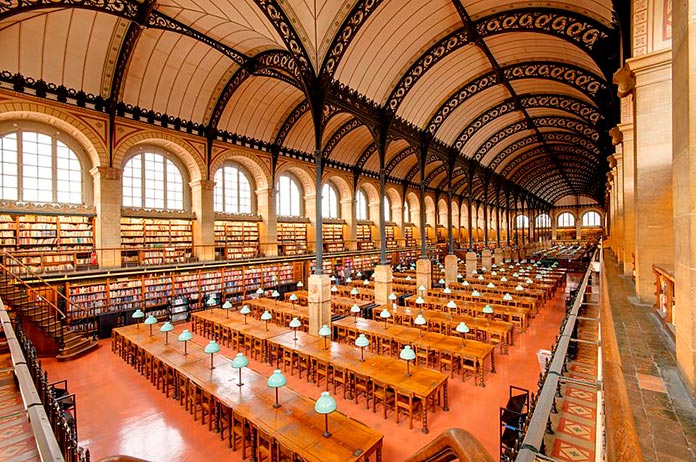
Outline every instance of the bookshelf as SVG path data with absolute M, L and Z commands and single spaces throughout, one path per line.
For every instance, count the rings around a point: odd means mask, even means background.
M 285 255 L 287 256 L 305 254 L 307 251 L 307 225 L 304 223 L 278 223 L 277 228 L 277 236 L 279 247 L 278 251 L 280 255 Z
M 189 318 L 190 308 L 189 304 L 189 299 L 183 296 L 172 299 L 168 307 L 168 312 L 169 318 L 173 323 L 187 321 Z
M 372 241 L 371 225 L 365 224 L 359 224 L 356 231 L 357 237 L 358 250 L 372 250 L 375 248 L 373 239 Z
M 7 264 L 15 274 L 25 274 L 30 271 L 40 273 L 73 271 L 79 267 L 92 266 L 92 253 L 94 249 L 94 225 L 92 217 L 82 216 L 42 215 L 31 215 L 0 215 L 0 246 L 2 250 L 13 254 L 23 264 L 29 269 L 14 261 L 8 261 Z
M 147 266 L 187 262 L 191 260 L 193 243 L 192 225 L 191 220 L 171 219 L 135 218 L 123 217 L 121 221 L 121 228 L 122 266 Z
M 257 222 L 239 221 L 215 221 L 214 227 L 215 233 L 216 259 L 221 260 L 232 260 L 239 259 L 254 258 L 259 256 L 259 228 Z
M 405 247 L 413 247 L 417 246 L 417 242 L 415 238 L 414 237 L 414 227 L 410 225 L 405 225 L 404 230 Z
M 343 224 L 322 224 L 322 233 L 323 247 L 325 252 L 340 252 L 345 249 L 343 237 Z
M 393 225 L 386 225 L 385 228 L 386 244 L 386 248 L 389 249 L 396 249 L 397 247 L 397 243 L 395 239 L 395 226 Z

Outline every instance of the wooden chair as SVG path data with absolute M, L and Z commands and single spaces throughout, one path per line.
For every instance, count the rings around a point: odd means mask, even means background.
M 350 379 L 349 374 L 347 370 L 343 368 L 334 366 L 333 370 L 333 374 L 332 381 L 334 388 L 334 395 L 335 395 L 339 386 L 343 386 L 343 396 L 345 400 L 348 392 L 349 383 Z
M 352 390 L 355 402 L 357 405 L 359 402 L 359 396 L 361 395 L 365 397 L 366 409 L 369 409 L 369 402 L 372 397 L 372 383 L 370 377 L 366 375 L 355 372 L 352 375 L 352 384 L 353 382 Z
M 245 419 L 232 411 L 232 429 L 230 437 L 232 450 L 236 451 L 239 445 L 241 445 L 242 451 L 242 459 L 246 459 L 247 455 L 247 449 L 249 446 L 249 428 Z
M 449 370 L 450 374 L 450 377 L 452 377 L 456 369 L 458 369 L 458 363 L 457 359 L 453 353 L 446 351 L 441 351 L 439 355 L 439 369 L 441 373 L 445 369 Z
M 413 393 L 400 391 L 397 387 L 395 394 L 396 407 L 395 412 L 397 425 L 399 422 L 399 417 L 402 412 L 409 417 L 409 429 L 413 429 L 413 420 L 414 414 L 423 413 L 423 404 L 421 399 L 415 397 Z
M 416 345 L 414 349 L 415 349 L 416 356 L 415 365 L 419 367 L 424 366 L 429 367 L 431 363 L 431 356 L 429 348 L 427 347 Z
M 308 382 L 311 375 L 310 373 L 311 363 L 310 357 L 308 355 L 301 352 L 298 352 L 295 357 L 295 364 L 297 369 L 299 373 L 299 378 L 302 379 L 302 373 L 307 371 L 306 377 Z
M 372 379 L 372 399 L 373 413 L 376 413 L 377 403 L 382 403 L 384 419 L 387 419 L 387 413 L 388 409 L 395 410 L 395 391 L 385 383 Z
M 332 378 L 332 374 L 333 370 L 332 367 L 328 361 L 320 359 L 316 359 L 315 364 L 315 371 L 316 385 L 319 386 L 321 385 L 322 377 L 325 381 L 326 386 L 325 389 L 328 390 L 329 383 Z
M 257 429 L 256 434 L 256 449 L 257 453 L 256 462 L 265 462 L 263 461 L 273 462 L 273 457 L 275 452 L 275 447 L 276 443 L 272 436 L 260 429 Z
M 255 337 L 254 336 L 251 340 L 252 349 L 251 347 L 251 354 L 252 358 L 258 361 L 264 361 L 263 352 L 263 340 Z
M 217 408 L 217 423 L 216 425 L 219 432 L 220 439 L 224 440 L 227 434 L 228 443 L 228 447 L 232 447 L 232 409 L 226 406 L 221 402 L 216 402 Z

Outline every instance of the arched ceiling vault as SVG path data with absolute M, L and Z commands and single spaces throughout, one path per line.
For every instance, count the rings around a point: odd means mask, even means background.
M 0 43 L 0 80 L 20 91 L 29 90 L 41 97 L 50 93 L 63 100 L 117 115 L 136 118 L 226 141 L 246 140 L 278 155 L 302 153 L 310 161 L 318 138 L 328 165 L 339 164 L 359 173 L 377 174 L 383 161 L 387 178 L 415 186 L 423 176 L 429 189 L 446 192 L 451 183 L 454 194 L 470 194 L 489 203 L 505 204 L 511 191 L 541 203 L 566 194 L 581 194 L 604 200 L 603 180 L 612 147 L 607 130 L 617 123 L 618 110 L 610 82 L 626 39 L 618 34 L 626 25 L 626 10 L 614 11 L 613 0 L 557 0 L 553 2 L 456 0 L 324 0 L 320 2 L 265 0 L 121 0 L 113 3 L 96 0 L 38 0 L 30 2 L 7 2 L 0 6 Z

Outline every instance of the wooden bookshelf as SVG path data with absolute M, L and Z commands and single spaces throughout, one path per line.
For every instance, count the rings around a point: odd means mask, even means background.
M 374 242 L 372 239 L 372 234 L 371 230 L 372 226 L 367 224 L 359 224 L 356 231 L 357 237 L 358 250 L 373 250 L 375 247 Z
M 395 226 L 393 225 L 386 225 L 385 228 L 386 244 L 386 248 L 389 249 L 396 249 L 397 247 L 397 242 L 395 239 Z
M 307 225 L 304 223 L 278 223 L 277 228 L 277 236 L 279 247 L 278 251 L 280 255 L 287 255 L 285 256 L 305 254 L 307 251 Z
M 343 235 L 343 230 L 344 226 L 341 224 L 322 224 L 322 232 L 323 248 L 325 252 L 340 252 L 345 250 Z
M 414 227 L 410 225 L 405 225 L 404 228 L 404 232 L 405 246 L 408 247 L 414 247 L 418 245 L 416 240 L 414 237 Z
M 189 262 L 192 258 L 193 242 L 192 225 L 191 220 L 171 219 L 135 218 L 123 217 L 121 221 L 121 228 L 122 266 L 147 266 Z
M 221 260 L 230 260 L 254 258 L 259 256 L 259 228 L 257 222 L 237 221 L 216 221 L 214 226 L 215 234 L 216 259 Z

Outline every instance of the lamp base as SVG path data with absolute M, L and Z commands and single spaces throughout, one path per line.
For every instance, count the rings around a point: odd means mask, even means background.
M 244 385 L 244 383 L 240 382 L 236 384 L 236 385 L 240 387 Z
M 323 432 L 322 436 L 327 438 L 331 436 L 331 433 L 327 431 L 326 431 L 324 432 Z
M 277 408 L 276 409 L 281 407 L 282 406 L 278 403 L 274 403 L 273 406 L 273 408 Z

